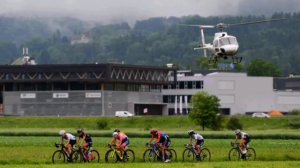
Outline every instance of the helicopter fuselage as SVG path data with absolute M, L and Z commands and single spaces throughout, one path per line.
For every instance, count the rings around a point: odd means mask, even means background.
M 213 54 L 213 55 L 223 57 L 227 57 L 236 55 L 239 47 L 238 43 L 236 39 L 236 37 L 228 35 L 226 32 L 217 32 L 219 33 L 215 33 L 215 34 L 212 46 L 210 50 Z

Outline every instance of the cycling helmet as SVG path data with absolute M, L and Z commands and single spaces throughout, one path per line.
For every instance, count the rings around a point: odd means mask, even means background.
M 150 131 L 150 134 L 156 134 L 157 132 L 158 131 L 154 129 Z
M 60 136 L 63 136 L 65 134 L 65 130 L 60 130 L 59 133 Z
M 241 133 L 240 129 L 236 129 L 235 132 L 235 134 L 240 134 Z
M 188 136 L 189 135 L 195 134 L 194 130 L 189 130 L 188 132 Z
M 78 128 L 77 131 L 77 133 L 82 133 L 83 131 L 83 129 L 82 128 Z
M 118 132 L 113 132 L 113 134 L 112 134 L 115 139 L 118 135 Z
M 119 132 L 121 131 L 117 128 L 113 131 L 115 132 Z

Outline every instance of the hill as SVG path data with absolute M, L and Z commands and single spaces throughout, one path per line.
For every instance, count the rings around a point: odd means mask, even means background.
M 128 64 L 151 65 L 164 65 L 171 62 L 176 64 L 182 68 L 198 68 L 197 62 L 202 56 L 202 52 L 192 50 L 199 44 L 199 30 L 194 28 L 179 26 L 180 23 L 198 24 L 235 23 L 267 19 L 265 16 L 235 16 L 203 17 L 195 15 L 195 16 L 160 18 L 153 18 L 136 22 L 132 28 L 127 23 L 106 25 L 86 22 L 70 18 L 63 18 L 59 20 L 43 19 L 23 19 L 4 17 L 0 17 L 0 53 L 1 51 L 0 60 L 2 64 L 8 64 L 21 55 L 21 51 L 20 47 L 24 46 L 28 47 L 32 56 L 36 58 L 37 62 L 41 64 L 72 63 L 89 63 L 124 62 Z M 300 74 L 300 56 L 299 42 L 300 24 L 300 13 L 275 13 L 271 18 L 287 18 L 287 20 L 275 22 L 234 27 L 226 30 L 228 33 L 238 37 L 240 48 L 238 55 L 244 57 L 243 62 L 247 65 L 254 59 L 259 58 L 270 61 L 282 69 L 285 75 L 291 73 Z M 82 35 L 87 32 L 93 40 L 92 43 L 71 45 L 71 41 L 75 35 Z M 211 42 L 214 34 L 215 30 L 207 30 L 205 33 L 207 42 Z

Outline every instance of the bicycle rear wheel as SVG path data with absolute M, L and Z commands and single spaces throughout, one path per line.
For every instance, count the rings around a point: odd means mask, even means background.
M 183 161 L 187 161 L 190 162 L 194 161 L 195 157 L 195 156 L 194 152 L 190 149 L 185 149 L 183 152 L 183 157 L 182 155 Z
M 240 155 L 239 149 L 236 148 L 232 148 L 229 152 L 229 160 L 235 161 L 240 160 L 241 156 Z
M 248 148 L 246 155 L 246 160 L 255 160 L 256 158 L 256 153 L 254 149 L 252 148 Z
M 66 155 L 64 151 L 58 150 L 54 152 L 52 156 L 52 163 L 62 163 L 66 162 Z
M 210 161 L 211 157 L 211 154 L 209 150 L 210 149 L 204 148 L 202 149 L 201 150 L 200 157 L 202 162 L 203 161 Z
M 135 160 L 135 155 L 133 150 L 129 149 L 127 149 L 124 154 L 123 157 L 123 161 L 126 162 L 134 162 Z
M 89 162 L 99 163 L 100 161 L 100 155 L 98 151 L 93 149 L 94 150 L 89 151 L 91 152 L 90 155 Z
M 154 162 L 158 159 L 155 158 L 157 157 L 156 154 L 151 150 L 153 149 L 146 149 L 143 155 L 143 158 L 144 162 Z
M 118 157 L 115 155 L 117 155 L 113 149 L 110 149 L 106 152 L 105 157 L 105 161 L 108 163 L 114 163 L 118 161 Z
M 175 150 L 173 149 L 167 149 L 170 151 L 171 155 L 171 156 L 170 160 L 173 161 L 177 161 L 177 154 Z

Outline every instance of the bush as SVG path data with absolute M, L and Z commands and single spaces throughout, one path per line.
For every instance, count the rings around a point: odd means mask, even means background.
M 227 125 L 227 129 L 233 130 L 238 129 L 242 129 L 242 125 L 237 117 L 232 117 L 228 120 Z
M 293 110 L 288 113 L 290 115 L 300 115 L 300 109 L 295 109 Z
M 224 116 L 222 115 L 217 115 L 217 116 L 214 121 L 213 120 L 212 127 L 210 127 L 214 130 L 221 130 L 223 128 Z
M 109 129 L 108 126 L 108 122 L 105 120 L 101 120 L 97 121 L 97 128 L 101 130 Z

